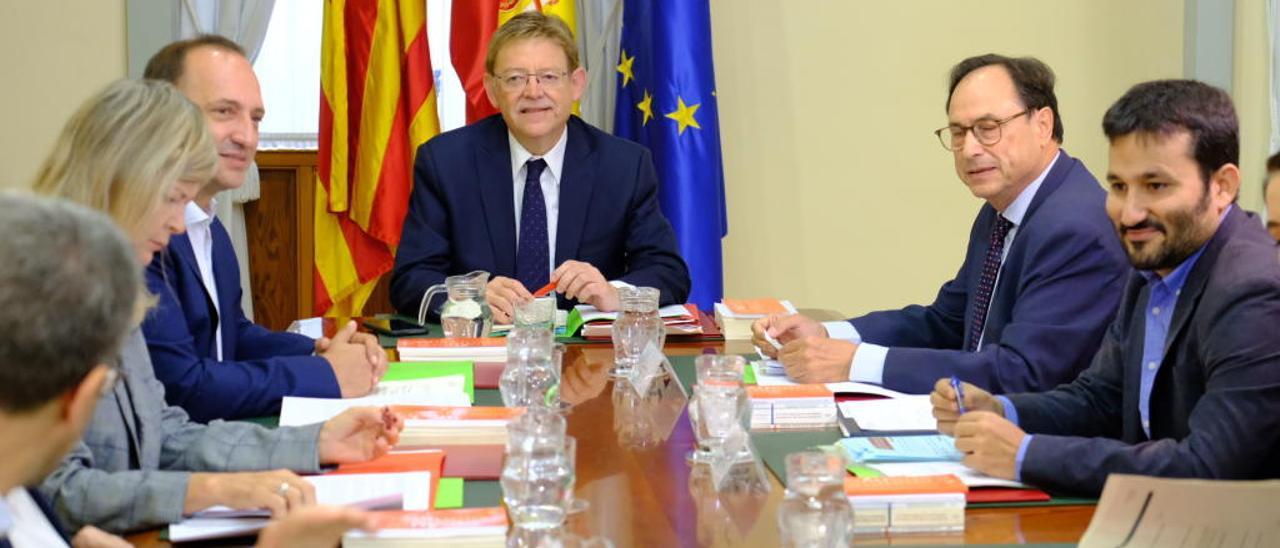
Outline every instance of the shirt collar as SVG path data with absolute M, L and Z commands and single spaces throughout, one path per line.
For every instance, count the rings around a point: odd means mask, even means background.
M 0 493 L 0 538 L 7 538 L 9 531 L 14 527 L 12 511 L 9 507 L 6 499 L 17 491 L 11 491 L 7 493 Z M 24 489 L 20 486 L 13 489 Z
M 1145 277 L 1149 283 L 1162 283 L 1170 292 L 1177 292 L 1183 287 L 1190 272 L 1209 244 L 1208 240 L 1191 255 L 1181 263 L 1167 276 L 1163 278 L 1153 271 L 1147 270 L 1139 271 L 1141 275 Z M 1230 204 L 1220 217 L 1220 224 L 1218 228 L 1220 230 L 1227 214 L 1235 206 Z
M 508 135 L 513 173 L 517 173 L 531 159 L 541 157 L 547 164 L 547 168 L 557 185 L 561 179 L 563 165 L 567 144 L 567 124 L 558 141 L 545 155 L 535 156 L 519 143 L 509 130 Z
M 209 211 L 206 211 L 197 204 L 194 200 L 187 203 L 184 213 L 184 219 L 187 226 L 191 225 L 210 224 L 214 216 L 216 210 L 217 204 L 216 198 L 211 199 Z
M 1004 211 L 1000 212 L 1001 216 L 1013 223 L 1014 226 L 1020 226 L 1038 190 L 1049 173 L 1060 157 L 1062 153 L 1058 151 L 1047 167 L 1026 187 Z

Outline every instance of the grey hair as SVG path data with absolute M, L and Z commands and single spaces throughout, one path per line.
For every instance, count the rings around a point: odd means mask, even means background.
M 39 197 L 19 191 L 0 191 L 0 232 L 5 242 L 0 247 L 0 411 L 18 413 L 33 410 L 77 385 L 98 364 L 114 362 L 125 335 L 136 325 L 137 305 L 142 287 L 141 272 L 127 238 L 106 214 L 66 201 Z

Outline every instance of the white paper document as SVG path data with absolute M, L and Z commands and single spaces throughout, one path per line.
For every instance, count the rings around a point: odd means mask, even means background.
M 852 394 L 881 396 L 891 398 L 897 398 L 909 395 L 874 384 L 847 381 L 841 382 L 824 383 L 826 387 L 836 394 Z M 757 360 L 750 363 L 754 370 L 756 377 L 756 383 L 761 386 L 784 386 L 801 384 L 790 379 L 781 373 L 774 373 L 778 369 L 769 367 L 767 363 Z
M 380 382 L 370 395 L 375 396 L 396 396 L 401 395 L 428 394 L 433 396 L 439 393 L 464 393 L 466 385 L 464 375 L 449 375 L 440 377 L 422 379 Z
M 317 503 L 323 505 L 350 506 L 373 510 L 430 510 L 431 473 L 427 471 L 413 472 L 311 476 L 303 478 L 314 486 Z M 171 542 L 182 542 L 240 536 L 254 533 L 267 525 L 270 514 L 266 509 L 250 510 L 233 510 L 226 507 L 216 506 L 197 513 L 191 517 L 168 527 Z
M 1159 478 L 1117 474 L 1112 474 L 1108 479 L 1090 525 L 1079 543 L 1079 547 L 1121 547 L 1132 548 L 1184 546 L 1251 547 L 1274 546 L 1280 536 L 1280 480 L 1234 481 Z
M 352 407 L 369 406 L 408 405 L 470 407 L 470 400 L 465 392 L 452 392 L 414 393 L 366 396 L 359 398 L 338 399 L 334 398 L 310 398 L 286 396 L 282 400 L 279 426 L 299 426 L 326 421 Z
M 1019 482 L 988 476 L 966 466 L 960 462 L 946 461 L 933 461 L 929 462 L 877 463 L 867 465 L 887 476 L 923 476 L 953 474 L 969 487 L 1000 487 L 1023 488 L 1028 486 Z
M 839 402 L 838 407 L 842 415 L 855 421 L 863 431 L 933 431 L 937 429 L 937 423 L 932 414 L 932 406 L 927 395 L 905 395 L 898 398 L 875 400 Z

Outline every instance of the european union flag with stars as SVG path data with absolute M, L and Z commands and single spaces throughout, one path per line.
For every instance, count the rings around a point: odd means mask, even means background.
M 712 52 L 709 0 L 624 0 L 617 81 L 618 85 L 614 133 L 647 146 L 652 151 L 661 186 L 659 192 L 662 211 L 674 226 L 682 254 L 689 267 L 693 284 L 689 301 L 708 312 L 723 295 L 721 239 L 728 232 Z

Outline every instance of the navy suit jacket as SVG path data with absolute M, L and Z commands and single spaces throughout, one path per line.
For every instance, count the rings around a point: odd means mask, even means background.
M 435 137 L 418 148 L 414 169 L 414 187 L 390 284 L 391 302 L 400 313 L 416 317 L 425 290 L 449 276 L 482 269 L 494 276 L 515 277 L 517 250 L 513 184 L 507 126 L 499 114 Z M 647 148 L 610 135 L 570 116 L 560 193 L 554 264 L 574 259 L 592 264 L 608 279 L 660 289 L 661 304 L 685 303 L 691 282 L 686 265 L 679 254 L 674 231 L 659 208 L 657 176 Z M 573 304 L 560 297 L 562 308 Z
M 1009 247 L 988 310 L 980 352 L 964 351 L 964 343 L 976 313 L 974 299 L 997 212 L 988 204 L 983 204 L 971 229 L 966 257 L 955 278 L 943 284 L 932 305 L 877 312 L 850 320 L 864 341 L 890 347 L 885 362 L 882 384 L 893 389 L 913 393 L 929 393 L 939 378 L 953 375 L 995 393 L 1045 390 L 1069 381 L 1087 366 L 1116 310 L 1129 264 L 1105 210 L 1105 192 L 1081 162 L 1062 151 L 1038 189 Z
M 1021 469 L 1021 480 L 1056 491 L 1097 496 L 1110 473 L 1222 479 L 1280 478 L 1280 336 L 1280 268 L 1275 259 L 1275 246 L 1256 218 L 1236 207 L 1230 212 L 1193 267 L 1179 295 L 1149 401 L 1149 438 L 1141 426 L 1138 404 L 1149 287 L 1145 278 L 1136 273 L 1130 276 L 1119 313 L 1089 368 L 1071 383 L 1046 393 L 1011 395 L 1021 428 L 1033 435 Z
M 324 358 L 313 356 L 314 340 L 298 334 L 272 332 L 247 320 L 242 310 L 238 263 L 225 228 L 215 217 L 211 225 L 213 270 L 220 304 L 216 309 L 202 282 L 191 242 L 185 233 L 174 236 L 165 252 L 158 253 L 146 272 L 148 287 L 158 298 L 157 306 L 149 312 L 142 326 L 157 378 L 164 384 L 167 403 L 184 408 L 194 421 L 207 422 L 216 419 L 234 419 L 278 414 L 282 396 L 342 397 L 334 372 Z M 215 327 L 221 319 L 223 361 L 217 361 Z

